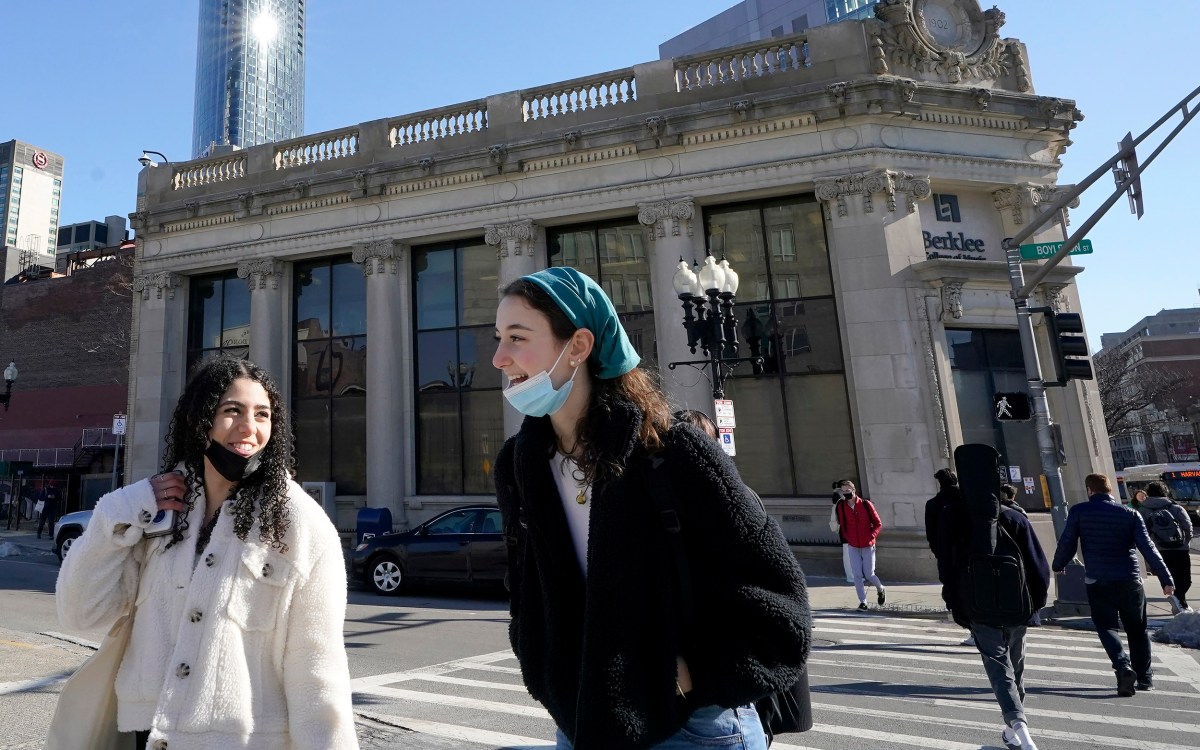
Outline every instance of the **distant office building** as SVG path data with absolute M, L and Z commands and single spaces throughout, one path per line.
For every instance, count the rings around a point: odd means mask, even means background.
M 4 240 L 0 244 L 17 250 L 7 254 L 3 279 L 7 280 L 28 266 L 53 266 L 61 196 L 64 161 L 62 156 L 20 141 L 12 140 L 0 144 L 0 236 Z
M 193 158 L 232 147 L 242 148 L 297 137 L 303 133 L 304 111 L 304 71 L 305 17 L 304 0 L 200 0 L 193 137 Z
M 725 11 L 693 27 L 660 45 L 659 50 L 661 59 L 673 58 L 751 42 L 767 38 L 802 32 L 812 27 L 849 19 L 873 18 L 875 0 L 744 0 Z
M 75 224 L 62 226 L 58 228 L 56 252 L 60 254 L 85 251 L 119 245 L 126 237 L 126 219 L 120 215 L 107 216 L 104 222 L 94 220 Z

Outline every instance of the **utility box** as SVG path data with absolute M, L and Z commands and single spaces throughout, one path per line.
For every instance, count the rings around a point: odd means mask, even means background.
M 332 482 L 303 482 L 301 487 L 321 505 L 332 522 L 337 526 L 336 489 L 336 484 Z

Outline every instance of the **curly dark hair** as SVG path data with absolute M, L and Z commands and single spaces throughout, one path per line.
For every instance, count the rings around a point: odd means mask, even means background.
M 614 378 L 598 378 L 599 365 L 591 356 L 586 363 L 592 386 L 590 403 L 578 425 L 579 443 L 583 451 L 576 461 L 585 481 L 592 485 L 598 480 L 610 480 L 621 475 L 625 467 L 616 456 L 605 455 L 601 446 L 605 444 L 601 434 L 607 422 L 606 417 L 619 402 L 630 403 L 642 413 L 643 419 L 637 442 L 650 453 L 660 450 L 671 425 L 671 409 L 655 375 L 640 367 Z M 525 299 L 532 308 L 544 314 L 549 320 L 552 334 L 560 341 L 566 341 L 573 336 L 577 328 L 548 293 L 535 283 L 524 279 L 518 279 L 503 288 L 502 297 L 515 296 Z
M 254 524 L 256 507 L 260 528 L 260 539 L 279 551 L 287 551 L 287 545 L 282 541 L 290 524 L 287 482 L 294 474 L 293 436 L 287 407 L 277 385 L 267 372 L 249 361 L 228 356 L 222 356 L 199 363 L 193 370 L 174 411 L 168 427 L 161 471 L 171 471 L 183 463 L 189 493 L 185 500 L 189 514 L 203 489 L 204 457 L 219 400 L 237 378 L 247 378 L 261 385 L 267 393 L 271 412 L 271 437 L 263 449 L 257 470 L 239 482 L 232 496 L 235 534 L 244 542 Z M 182 541 L 189 526 L 186 513 L 174 530 L 168 548 Z
M 1160 497 L 1169 498 L 1170 496 L 1168 486 L 1163 481 L 1152 481 L 1146 485 L 1146 492 L 1149 497 Z

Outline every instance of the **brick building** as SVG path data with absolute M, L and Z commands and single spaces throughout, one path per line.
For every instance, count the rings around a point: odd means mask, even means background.
M 91 253 L 100 256 L 91 268 L 68 264 L 65 274 L 0 285 L 0 360 L 15 362 L 19 374 L 10 391 L 8 408 L 0 412 L 0 489 L 7 494 L 15 489 L 27 498 L 37 493 L 45 480 L 56 479 L 66 498 L 64 511 L 90 507 L 111 485 L 116 440 L 111 431 L 113 414 L 126 411 L 128 380 L 132 243 Z

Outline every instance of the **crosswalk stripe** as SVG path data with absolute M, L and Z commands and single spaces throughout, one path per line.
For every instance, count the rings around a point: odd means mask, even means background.
M 483 700 L 451 695 L 396 688 L 377 687 L 367 690 L 356 690 L 355 692 L 410 701 L 501 713 L 536 718 L 549 719 L 549 713 L 539 706 L 524 706 L 494 701 Z
M 1159 645 L 1155 647 L 1152 652 L 1161 662 L 1168 669 L 1175 674 L 1185 678 L 1193 690 L 1200 692 L 1200 666 L 1195 659 L 1178 649 Z M 1161 678 L 1155 675 L 1156 682 Z
M 416 675 L 411 679 L 415 681 L 433 682 L 493 690 L 526 693 L 526 687 L 522 684 L 501 683 L 440 675 Z
M 844 727 L 840 726 L 830 727 L 815 725 L 809 732 L 835 735 L 841 737 L 847 736 L 865 740 L 872 740 L 884 743 L 888 746 L 907 746 L 923 748 L 927 750 L 979 750 L 981 746 L 977 743 L 967 743 L 901 734 L 894 732 L 885 732 L 866 729 L 852 726 Z M 773 743 L 772 747 L 782 747 Z
M 1182 745 L 1154 742 L 1143 739 L 1133 739 L 1042 729 L 1035 726 L 1031 729 L 1037 739 L 1059 739 L 1083 744 L 1122 748 L 1130 750 L 1195 750 L 1195 744 Z M 820 711 L 866 715 L 902 722 L 930 723 L 931 717 L 864 707 L 813 703 L 814 716 Z M 952 726 L 967 729 L 998 731 L 998 724 L 943 717 L 937 717 L 936 724 L 940 726 Z M 930 748 L 939 748 L 935 740 L 919 738 L 923 741 L 916 746 Z M 854 728 L 837 727 L 836 733 L 850 733 Z M 890 733 L 879 733 L 882 740 L 894 735 Z M 971 750 L 978 750 L 977 745 L 970 745 Z
M 968 635 L 969 631 L 951 623 L 933 620 L 917 620 L 910 618 L 891 618 L 875 616 L 852 616 L 840 617 L 814 616 L 814 627 L 819 630 L 825 622 L 840 625 L 860 624 L 869 629 L 865 632 L 882 629 L 890 630 L 937 631 L 952 636 L 957 635 L 960 640 Z M 1063 641 L 1090 643 L 1098 643 L 1094 630 L 1054 632 L 1042 627 L 1032 627 L 1027 630 L 1027 638 L 1038 640 Z
M 378 722 L 398 726 L 424 734 L 464 742 L 470 742 L 501 750 L 517 750 L 554 748 L 555 742 L 481 729 L 419 719 L 358 711 L 360 715 Z
M 1029 664 L 1031 660 L 1044 660 L 1065 661 L 1088 664 L 1098 664 L 1104 666 L 1111 666 L 1106 655 L 1099 654 L 1095 657 L 1068 656 L 1055 653 L 1049 654 L 1043 650 L 1035 647 L 1026 649 L 1026 663 Z M 867 646 L 876 647 L 882 645 L 904 645 L 905 649 L 922 651 L 927 653 L 940 654 L 948 653 L 942 647 L 934 645 L 908 644 L 900 644 L 889 641 L 877 641 L 862 639 L 841 639 L 836 642 L 840 645 Z M 978 652 L 970 647 L 963 651 L 950 652 L 950 653 L 977 654 Z
M 1064 719 L 1070 721 L 1080 721 L 1097 724 L 1106 724 L 1187 733 L 1200 733 L 1200 727 L 1193 723 L 1169 722 L 1134 717 L 1059 711 L 1033 707 L 1025 707 L 1029 715 L 1044 718 Z M 934 699 L 932 705 L 953 708 L 977 709 L 983 707 L 975 702 L 946 699 Z

